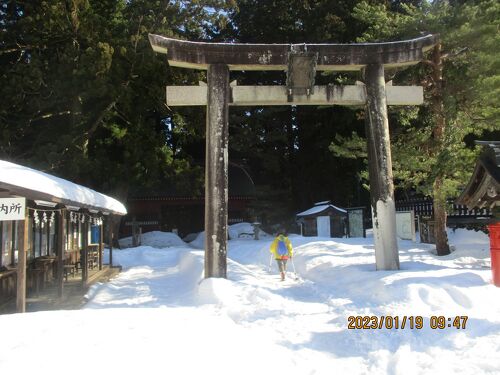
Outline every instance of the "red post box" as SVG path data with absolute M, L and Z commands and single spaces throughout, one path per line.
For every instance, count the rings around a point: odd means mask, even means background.
M 491 267 L 492 271 L 493 283 L 495 286 L 500 287 L 500 222 L 498 223 L 492 224 L 488 226 L 489 230 L 490 245 L 491 259 Z

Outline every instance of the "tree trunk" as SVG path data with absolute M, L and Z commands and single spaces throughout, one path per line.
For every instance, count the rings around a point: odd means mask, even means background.
M 124 216 L 112 215 L 112 231 L 113 235 L 112 244 L 114 248 L 121 249 L 121 247 L 119 243 L 121 222 L 124 218 Z M 122 184 L 116 187 L 113 191 L 109 193 L 110 196 L 116 199 L 126 205 L 126 203 L 128 198 L 129 188 L 128 184 Z
M 443 91 L 443 80 L 442 76 L 443 70 L 443 66 L 441 45 L 439 42 L 435 47 L 433 52 L 433 71 L 432 76 L 434 87 L 432 94 L 432 109 L 434 116 L 435 124 L 433 129 L 434 147 L 434 154 L 437 158 L 443 149 L 443 145 L 446 129 L 446 119 L 444 110 Z M 434 232 L 436 243 L 436 250 L 438 255 L 446 255 L 450 253 L 447 236 L 446 229 L 447 212 L 446 211 L 446 194 L 442 191 L 444 179 L 443 171 L 440 171 L 441 165 L 436 165 L 438 172 L 433 185 L 433 204 L 435 227 Z
M 113 215 L 112 222 L 112 229 L 113 235 L 112 244 L 114 248 L 121 249 L 121 247 L 119 243 L 120 232 L 120 228 L 122 217 L 123 216 Z
M 450 252 L 447 235 L 446 228 L 447 219 L 446 204 L 446 198 L 441 191 L 442 187 L 442 181 L 441 177 L 437 177 L 434 182 L 433 189 L 433 208 L 435 224 L 434 230 L 434 234 L 436 243 L 436 247 L 437 255 L 441 256 L 450 254 Z

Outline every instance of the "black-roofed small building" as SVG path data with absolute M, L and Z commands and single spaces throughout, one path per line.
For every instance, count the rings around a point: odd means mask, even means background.
M 347 211 L 332 204 L 328 201 L 314 203 L 314 206 L 305 211 L 301 212 L 296 215 L 296 221 L 301 227 L 301 232 L 303 236 L 334 237 L 342 237 L 346 235 L 347 221 Z

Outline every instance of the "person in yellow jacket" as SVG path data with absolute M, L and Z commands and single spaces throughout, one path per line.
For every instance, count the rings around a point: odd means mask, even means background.
M 293 256 L 293 250 L 292 245 L 290 241 L 284 232 L 279 232 L 273 242 L 271 243 L 270 250 L 274 257 L 277 262 L 281 277 L 282 282 L 285 278 L 287 260 Z

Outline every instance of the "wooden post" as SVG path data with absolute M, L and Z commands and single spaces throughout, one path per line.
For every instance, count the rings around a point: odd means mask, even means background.
M 226 64 L 213 64 L 208 67 L 207 76 L 208 85 L 207 102 L 206 147 L 205 186 L 205 278 L 214 277 L 226 277 L 227 269 L 227 236 L 228 192 L 228 110 L 230 89 L 229 80 L 229 70 Z
M 101 224 L 99 230 L 99 270 L 102 270 L 103 266 L 103 234 L 104 226 L 105 225 Z
M 16 302 L 17 312 L 22 313 L 26 312 L 26 276 L 27 256 L 29 230 L 29 219 L 28 208 L 26 208 L 25 219 L 24 221 L 20 221 L 18 236 L 18 253 L 17 276 L 17 287 Z
M 66 210 L 61 208 L 59 215 L 58 225 L 57 230 L 57 265 L 58 295 L 61 299 L 63 295 L 64 267 L 65 248 L 66 230 Z
M 110 268 L 113 267 L 113 215 L 109 215 L 108 220 L 107 219 L 108 224 L 109 250 L 109 266 Z
M 382 64 L 368 64 L 365 69 L 365 81 L 367 97 L 365 123 L 368 151 L 370 186 L 373 226 L 373 231 L 375 246 L 376 270 L 399 270 L 399 256 L 397 246 L 395 209 L 392 166 L 386 96 L 384 74 L 384 68 Z
M 46 226 L 46 232 L 47 240 L 45 249 L 47 257 L 48 256 L 50 255 L 50 248 L 51 250 L 50 243 L 50 223 L 48 222 Z
M 82 257 L 81 261 L 82 265 L 82 286 L 85 287 L 87 286 L 88 276 L 88 227 L 89 229 L 87 218 L 86 218 L 82 226 Z
M 139 246 L 138 239 L 138 231 L 139 233 L 138 225 L 135 215 L 132 220 L 132 246 L 135 247 Z

